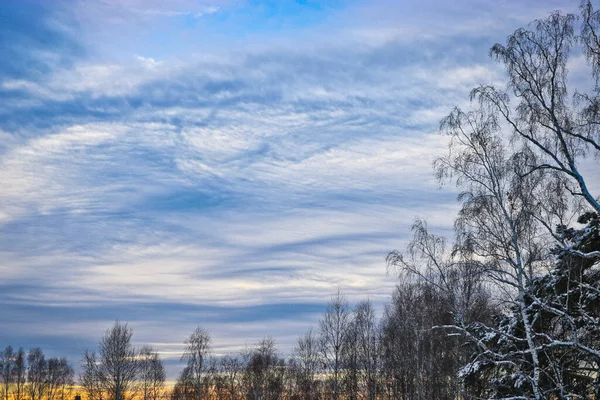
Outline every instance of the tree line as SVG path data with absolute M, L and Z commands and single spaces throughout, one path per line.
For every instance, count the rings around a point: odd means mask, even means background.
M 0 352 L 0 376 L 1 388 L 0 392 L 4 400 L 66 400 L 72 398 L 73 387 L 75 383 L 75 371 L 64 357 L 52 357 L 47 360 L 41 348 L 33 348 L 26 353 L 24 349 L 20 348 L 16 351 L 10 345 Z
M 347 399 L 379 399 L 420 398 L 441 398 L 458 393 L 459 383 L 443 383 L 455 372 L 458 365 L 452 358 L 454 349 L 441 335 L 430 328 L 442 304 L 422 286 L 397 288 L 392 302 L 386 308 L 383 316 L 378 319 L 372 303 L 367 299 L 352 306 L 339 290 L 331 298 L 315 329 L 310 329 L 299 337 L 291 353 L 284 356 L 271 337 L 263 338 L 233 354 L 215 355 L 211 334 L 200 326 L 186 339 L 181 360 L 185 365 L 173 385 L 166 385 L 165 363 L 151 346 L 134 347 L 133 330 L 127 323 L 116 322 L 101 338 L 96 349 L 83 351 L 77 378 L 65 358 L 45 360 L 41 349 L 32 349 L 26 357 L 23 348 L 14 353 L 9 345 L 0 356 L 4 400 L 70 400 L 77 394 L 88 400 L 192 400 Z M 63 366 L 63 374 L 53 372 L 56 364 Z
M 97 350 L 84 351 L 77 383 L 88 400 L 152 400 L 168 397 L 174 400 L 375 399 L 427 400 L 432 399 L 600 399 L 600 201 L 598 196 L 600 171 L 600 13 L 586 0 L 581 3 L 579 15 L 554 13 L 512 33 L 504 44 L 493 45 L 489 54 L 504 67 L 509 81 L 504 88 L 482 85 L 472 90 L 469 110 L 455 108 L 441 121 L 440 130 L 448 139 L 448 152 L 434 161 L 434 173 L 440 183 L 458 187 L 460 207 L 455 223 L 452 241 L 431 231 L 425 219 L 414 222 L 411 241 L 404 251 L 391 251 L 386 258 L 389 270 L 398 276 L 398 285 L 379 319 L 369 299 L 351 306 L 342 293 L 334 293 L 316 327 L 299 336 L 291 354 L 283 355 L 272 338 L 266 337 L 234 354 L 215 355 L 210 333 L 199 326 L 187 339 L 181 360 L 185 365 L 173 386 L 167 389 L 164 363 L 152 347 L 133 348 L 131 327 L 118 321 L 101 339 Z M 46 359 L 40 349 L 14 351 L 9 345 L 0 355 L 0 374 L 4 399 L 61 400 L 71 394 L 75 374 L 65 359 Z M 588 83 L 577 89 L 569 88 L 569 66 L 586 64 L 589 69 Z

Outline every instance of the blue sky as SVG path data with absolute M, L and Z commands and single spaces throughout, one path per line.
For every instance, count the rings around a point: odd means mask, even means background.
M 285 353 L 292 348 L 297 335 L 314 326 L 328 298 L 339 287 L 352 302 L 368 296 L 380 310 L 395 284 L 395 277 L 387 275 L 384 259 L 389 250 L 404 248 L 414 217 L 425 217 L 436 231 L 449 233 L 457 206 L 452 188 L 440 188 L 431 175 L 431 161 L 445 150 L 445 140 L 437 131 L 439 121 L 456 104 L 467 108 L 468 90 L 479 84 L 504 82 L 502 70 L 487 57 L 489 47 L 516 29 L 554 9 L 576 12 L 578 2 L 557 1 L 258 1 L 126 0 L 1 1 L 0 6 L 0 97 L 0 275 L 0 345 L 41 346 L 49 355 L 66 355 L 76 364 L 84 347 L 92 347 L 116 319 L 131 323 L 136 344 L 152 343 L 170 363 L 173 377 L 183 341 L 199 324 L 211 331 L 217 355 L 233 351 L 271 334 Z M 575 58 L 573 69 L 584 64 Z

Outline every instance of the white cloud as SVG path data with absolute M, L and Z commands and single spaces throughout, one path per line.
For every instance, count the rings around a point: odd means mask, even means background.
M 196 18 L 200 18 L 206 15 L 214 14 L 220 10 L 220 8 L 215 6 L 209 6 L 195 13 L 194 16 Z

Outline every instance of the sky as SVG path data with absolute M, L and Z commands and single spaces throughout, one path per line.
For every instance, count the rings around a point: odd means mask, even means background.
M 468 109 L 468 92 L 479 84 L 503 84 L 504 70 L 488 57 L 489 48 L 516 29 L 557 9 L 576 13 L 578 2 L 502 0 L 341 1 L 187 0 L 1 0 L 0 5 L 0 253 L 0 346 L 42 347 L 48 356 L 66 356 L 77 366 L 84 348 L 95 348 L 101 336 L 117 319 L 133 327 L 135 345 L 152 344 L 168 362 L 171 379 L 177 374 L 184 339 L 199 325 L 211 332 L 215 355 L 233 352 L 271 335 L 284 353 L 291 351 L 298 335 L 315 326 L 331 295 L 339 288 L 352 303 L 368 297 L 380 312 L 390 297 L 397 279 L 386 270 L 385 255 L 406 245 L 415 217 L 425 218 L 434 232 L 450 235 L 457 206 L 455 189 L 435 182 L 431 162 L 445 152 L 446 140 L 438 131 L 439 121 L 456 105 Z

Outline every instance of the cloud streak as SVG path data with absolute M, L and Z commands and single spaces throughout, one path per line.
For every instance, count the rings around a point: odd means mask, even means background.
M 416 216 L 429 218 L 429 226 L 449 234 L 456 207 L 452 190 L 440 190 L 431 173 L 431 161 L 445 150 L 446 139 L 437 133 L 438 121 L 456 104 L 465 105 L 468 91 L 475 85 L 502 81 L 502 72 L 486 58 L 488 44 L 476 29 L 495 11 L 477 2 L 470 19 L 456 16 L 446 34 L 434 26 L 423 36 L 423 10 L 418 10 L 415 24 L 400 26 L 382 14 L 402 16 L 407 6 L 395 2 L 331 4 L 323 10 L 308 10 L 319 38 L 290 47 L 310 26 L 291 24 L 283 30 L 290 36 L 259 43 L 253 40 L 265 31 L 255 28 L 249 40 L 233 41 L 230 49 L 163 58 L 137 50 L 121 58 L 121 47 L 94 54 L 96 38 L 111 36 L 87 18 L 95 12 L 106 23 L 124 23 L 123 9 L 139 18 L 170 18 L 168 25 L 155 24 L 176 47 L 180 44 L 166 33 L 197 32 L 185 15 L 236 20 L 239 10 L 252 10 L 250 3 L 222 4 L 176 2 L 166 8 L 159 3 L 105 2 L 76 4 L 75 13 L 83 37 L 78 41 L 60 3 L 54 9 L 24 10 L 41 28 L 4 29 L 17 63 L 30 64 L 35 72 L 0 67 L 0 93 L 5 100 L 0 107 L 0 246 L 2 283 L 0 297 L 1 336 L 16 346 L 43 345 L 76 361 L 85 346 L 91 347 L 116 318 L 132 322 L 139 343 L 156 343 L 159 350 L 174 361 L 184 338 L 200 323 L 212 331 L 218 353 L 225 353 L 271 333 L 289 351 L 297 334 L 314 324 L 330 294 L 338 286 L 354 301 L 369 295 L 380 310 L 396 281 L 385 273 L 384 255 L 406 243 L 409 228 Z M 504 31 L 524 9 L 516 7 L 493 31 Z M 51 40 L 29 48 L 26 44 L 46 34 Z M 375 28 L 363 15 L 379 17 L 383 24 Z M 246 19 L 237 36 L 244 36 L 253 25 Z M 123 49 L 137 41 L 124 35 Z M 5 5 L 2 12 L 12 15 L 18 11 Z M 278 9 L 282 21 L 290 10 Z M 266 6 L 255 14 L 265 18 Z M 330 32 L 322 23 L 331 21 Z

